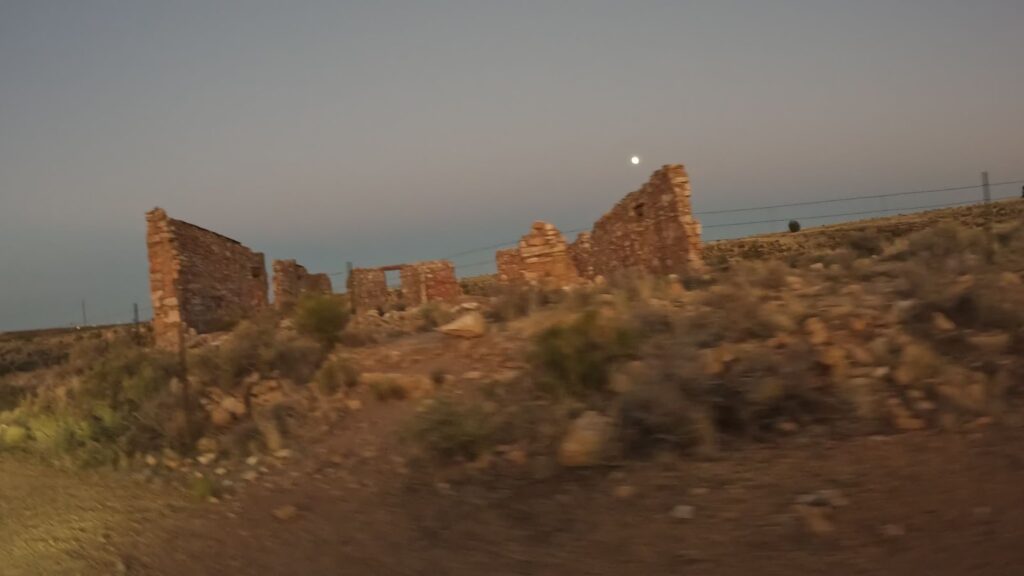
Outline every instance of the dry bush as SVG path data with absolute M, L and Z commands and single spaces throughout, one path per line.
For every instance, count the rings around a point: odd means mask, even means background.
M 555 325 L 541 332 L 534 340 L 530 358 L 537 374 L 538 385 L 549 393 L 579 397 L 605 390 L 608 384 L 610 368 L 617 362 L 635 355 L 638 350 L 638 340 L 635 332 L 618 320 L 600 316 L 596 310 L 590 310 L 578 315 L 569 323 Z
M 229 390 L 234 389 L 250 372 L 265 375 L 276 373 L 295 382 L 302 384 L 310 381 L 325 357 L 325 350 L 320 343 L 307 337 L 279 331 L 273 321 L 268 318 L 251 321 L 243 321 L 220 346 L 210 346 L 191 352 L 188 359 L 189 371 L 199 382 Z
M 428 454 L 441 461 L 472 461 L 481 455 L 493 444 L 495 429 L 491 417 L 478 405 L 467 402 L 460 402 L 444 396 L 427 404 L 423 410 L 416 415 L 409 429 L 409 436 L 422 447 Z
M 883 251 L 885 243 L 877 229 L 866 229 L 856 231 L 848 235 L 847 240 L 847 247 L 860 257 L 867 257 L 880 255 Z
M 375 380 L 371 382 L 369 387 L 375 399 L 382 402 L 386 402 L 392 400 L 404 400 L 408 395 L 408 391 L 399 381 L 392 379 L 386 379 L 384 380 Z
M 333 395 L 343 388 L 355 388 L 359 383 L 359 371 L 345 358 L 335 358 L 323 364 L 315 376 L 314 381 L 317 388 L 323 395 Z

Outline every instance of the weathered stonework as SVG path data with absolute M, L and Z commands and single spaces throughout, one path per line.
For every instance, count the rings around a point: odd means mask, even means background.
M 278 310 L 289 310 L 301 296 L 308 294 L 332 294 L 332 287 L 330 277 L 325 274 L 310 274 L 304 267 L 292 259 L 289 260 L 276 260 L 272 262 L 273 276 L 274 304 Z
M 400 271 L 402 300 L 409 306 L 418 306 L 433 301 L 453 301 L 463 294 L 455 273 L 455 268 L 452 262 L 445 260 L 434 260 L 402 265 Z
M 580 277 L 570 255 L 565 239 L 554 225 L 541 221 L 533 222 L 530 232 L 521 238 L 516 249 L 498 251 L 496 258 L 500 277 L 506 282 L 549 283 L 564 285 L 580 282 Z
M 517 248 L 497 251 L 496 258 L 499 279 L 503 282 L 537 282 L 545 280 L 565 285 L 576 282 L 581 278 L 590 279 L 632 269 L 660 275 L 696 272 L 704 269 L 701 256 L 700 223 L 692 216 L 690 180 L 682 165 L 667 165 L 656 171 L 642 188 L 629 194 L 596 222 L 592 231 L 581 233 L 573 244 L 566 246 L 565 240 L 553 225 L 535 221 L 530 233 L 523 237 Z
M 185 222 L 169 218 L 164 210 L 156 208 L 146 214 L 151 296 L 152 301 L 154 338 L 158 347 L 174 350 L 180 348 L 184 336 L 192 332 L 199 334 L 221 330 L 267 306 L 267 278 L 263 254 L 251 251 L 236 241 L 216 233 Z
M 454 265 L 447 259 L 373 268 L 358 268 L 351 271 L 347 284 L 350 299 L 353 309 L 360 311 L 376 309 L 382 310 L 392 305 L 418 306 L 433 301 L 453 301 L 463 294 L 456 277 Z M 387 271 L 398 271 L 400 275 L 401 289 L 391 290 L 387 285 L 386 275 Z
M 352 308 L 357 311 L 382 310 L 387 307 L 392 298 L 387 285 L 385 270 L 381 268 L 355 268 L 350 271 L 347 281 L 347 290 Z
M 578 239 L 573 250 L 576 261 L 585 263 L 590 276 L 607 276 L 621 270 L 636 269 L 655 274 L 682 274 L 701 270 L 704 266 L 701 257 L 700 223 L 692 216 L 690 180 L 683 165 L 666 165 L 652 174 L 650 180 L 640 189 L 629 194 L 596 222 L 589 236 Z

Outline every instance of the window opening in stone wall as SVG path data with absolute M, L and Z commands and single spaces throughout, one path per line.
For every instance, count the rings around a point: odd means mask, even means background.
M 642 202 L 635 205 L 633 209 L 635 215 L 639 218 L 644 218 L 644 212 L 645 204 Z
M 251 274 L 252 278 L 256 279 L 261 277 L 262 271 L 260 267 L 258 266 L 252 266 L 251 269 Z

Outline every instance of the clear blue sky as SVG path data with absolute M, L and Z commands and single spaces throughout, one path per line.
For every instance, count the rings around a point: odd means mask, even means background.
M 348 259 L 366 266 L 435 257 L 520 236 L 534 219 L 548 219 L 564 229 L 586 226 L 663 163 L 685 163 L 692 174 L 696 206 L 702 210 L 973 183 L 984 169 L 996 180 L 1024 177 L 1024 6 L 1022 0 L 916 0 L 498 1 L 216 1 L 0 0 L 0 330 L 70 324 L 85 298 L 95 321 L 128 319 L 132 303 L 149 304 L 143 213 L 157 204 L 174 216 L 229 235 L 273 258 L 295 257 L 313 270 L 340 271 Z M 485 252 L 464 257 L 459 264 L 491 259 Z M 628 164 L 632 153 L 644 157 L 639 168 Z

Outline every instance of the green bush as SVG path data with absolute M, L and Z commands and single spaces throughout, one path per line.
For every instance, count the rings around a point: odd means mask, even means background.
M 571 323 L 552 326 L 536 336 L 530 356 L 531 361 L 537 373 L 539 385 L 548 392 L 573 396 L 584 396 L 589 393 L 604 391 L 608 385 L 610 367 L 616 362 L 636 354 L 638 347 L 638 341 L 633 331 L 612 320 L 601 318 L 596 311 L 591 310 L 578 315 Z
M 412 424 L 410 432 L 412 439 L 422 446 L 430 455 L 442 461 L 473 460 L 479 456 L 491 445 L 495 431 L 489 422 L 488 415 L 479 407 L 466 403 L 459 403 L 447 398 L 440 398 L 426 406 L 424 410 L 418 413 Z
M 295 315 L 295 325 L 300 333 L 313 337 L 328 347 L 336 343 L 341 332 L 349 322 L 350 312 L 341 301 L 331 296 L 323 295 L 303 297 L 297 304 Z

